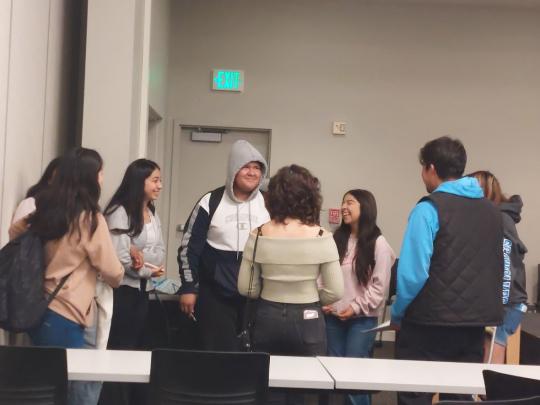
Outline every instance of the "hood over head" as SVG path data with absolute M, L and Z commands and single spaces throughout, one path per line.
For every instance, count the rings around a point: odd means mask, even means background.
M 253 161 L 258 162 L 262 165 L 261 178 L 257 187 L 253 191 L 248 200 L 248 201 L 252 199 L 256 196 L 263 181 L 266 176 L 268 169 L 266 161 L 259 151 L 248 142 L 245 140 L 238 140 L 232 145 L 229 157 L 226 184 L 226 191 L 228 195 L 233 201 L 240 202 L 235 196 L 233 190 L 234 179 L 239 170 L 245 165 Z
M 514 195 L 509 198 L 507 202 L 501 202 L 499 205 L 501 211 L 509 215 L 513 219 L 515 223 L 519 223 L 521 219 L 521 213 L 523 205 L 522 198 L 518 195 Z

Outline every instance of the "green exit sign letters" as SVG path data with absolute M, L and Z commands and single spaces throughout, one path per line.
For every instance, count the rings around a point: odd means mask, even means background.
M 227 91 L 242 92 L 244 89 L 244 72 L 240 70 L 212 69 L 212 89 L 219 91 Z

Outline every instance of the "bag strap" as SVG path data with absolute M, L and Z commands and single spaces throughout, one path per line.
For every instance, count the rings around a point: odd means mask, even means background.
M 209 222 L 211 222 L 215 212 L 223 196 L 225 190 L 225 186 L 221 186 L 221 187 L 215 189 L 211 192 L 209 202 Z
M 258 229 L 257 236 L 255 241 L 251 267 L 250 270 L 250 279 L 248 288 L 248 292 L 246 304 L 244 311 L 242 330 L 244 331 L 250 328 L 253 320 L 252 312 L 253 310 L 253 306 L 255 299 L 250 298 L 251 293 L 253 288 L 254 270 L 257 246 L 259 237 L 262 233 L 262 226 L 259 226 Z
M 67 280 L 72 273 L 70 273 L 62 278 L 62 279 L 55 289 L 52 294 L 49 295 L 46 301 L 48 305 L 55 297 L 56 297 L 60 290 L 64 285 Z
M 251 266 L 250 271 L 250 279 L 248 289 L 248 305 L 249 303 L 249 298 L 251 295 L 252 289 L 253 287 L 254 269 L 256 254 L 257 247 L 259 236 L 263 233 L 261 228 L 263 227 L 259 226 L 254 246 L 254 250 L 253 253 Z

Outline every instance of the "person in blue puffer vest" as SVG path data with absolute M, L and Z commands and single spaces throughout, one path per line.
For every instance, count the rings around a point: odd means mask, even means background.
M 396 341 L 396 359 L 465 362 L 483 362 L 484 327 L 502 324 L 503 314 L 502 300 L 503 254 L 501 247 L 503 239 L 501 214 L 496 206 L 486 198 L 477 180 L 469 177 L 462 178 L 467 158 L 465 149 L 460 140 L 442 137 L 426 143 L 420 151 L 420 162 L 422 166 L 422 178 L 429 195 L 421 199 L 410 214 L 402 245 L 397 273 L 397 292 L 391 315 L 391 321 L 395 328 L 400 330 Z M 397 404 L 432 404 L 432 394 L 425 393 L 399 392 Z M 465 399 L 462 395 L 441 395 L 441 399 Z

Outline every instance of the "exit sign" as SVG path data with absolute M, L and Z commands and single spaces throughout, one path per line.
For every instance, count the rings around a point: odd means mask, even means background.
M 212 89 L 220 91 L 229 91 L 242 92 L 244 89 L 244 71 L 239 70 L 212 69 Z

